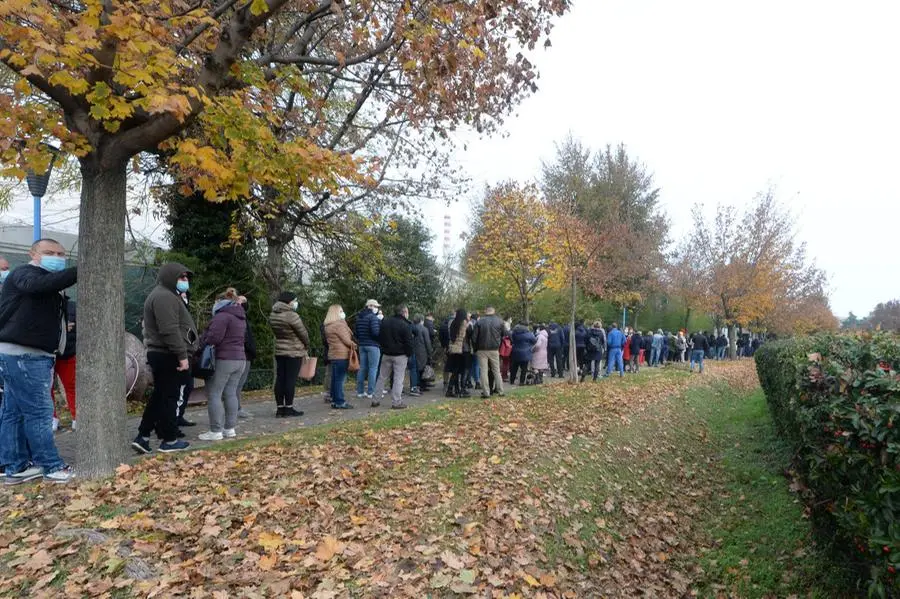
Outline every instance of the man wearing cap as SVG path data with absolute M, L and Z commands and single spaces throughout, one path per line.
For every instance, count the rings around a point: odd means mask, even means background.
M 152 431 L 156 430 L 162 441 L 159 447 L 160 452 L 172 452 L 187 449 L 190 444 L 178 438 L 177 409 L 181 384 L 190 367 L 189 359 L 195 352 L 198 340 L 196 326 L 191 315 L 180 294 L 188 291 L 190 272 L 183 264 L 167 263 L 160 267 L 156 286 L 147 297 L 144 307 L 143 335 L 147 353 L 147 361 L 152 371 L 154 382 L 153 394 L 145 407 L 137 436 L 132 443 L 132 447 L 142 453 L 151 453 L 149 438 Z
M 369 299 L 364 308 L 357 314 L 355 326 L 355 334 L 359 348 L 360 367 L 357 376 L 357 397 L 372 400 L 378 376 L 378 371 L 381 354 L 379 340 L 381 321 L 378 317 L 378 312 L 381 307 L 378 301 L 374 299 Z M 368 376 L 368 386 L 366 389 L 366 380 Z

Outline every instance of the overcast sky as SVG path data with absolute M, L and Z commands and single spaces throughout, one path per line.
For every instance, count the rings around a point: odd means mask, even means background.
M 676 236 L 689 230 L 691 205 L 700 202 L 711 212 L 717 203 L 744 204 L 771 185 L 798 218 L 799 232 L 819 266 L 830 274 L 832 306 L 837 315 L 868 314 L 876 303 L 900 296 L 900 208 L 895 173 L 900 162 L 900 127 L 897 68 L 900 51 L 900 2 L 859 0 L 853 2 L 761 0 L 750 2 L 635 0 L 576 0 L 572 11 L 560 20 L 552 35 L 552 48 L 535 55 L 541 74 L 540 91 L 525 102 L 507 123 L 507 138 L 469 142 L 469 151 L 458 158 L 476 182 L 472 189 L 507 178 L 526 180 L 538 176 L 541 161 L 553 157 L 553 144 L 570 132 L 590 147 L 621 142 L 653 172 Z M 466 226 L 454 208 L 454 238 Z M 443 210 L 434 208 L 432 222 L 440 229 Z
M 559 21 L 552 35 L 552 49 L 538 51 L 533 57 L 541 72 L 540 91 L 522 104 L 506 124 L 507 136 L 484 140 L 462 136 L 469 148 L 455 157 L 473 179 L 472 193 L 450 208 L 435 204 L 423 207 L 441 253 L 444 214 L 451 213 L 453 247 L 460 248 L 459 235 L 466 226 L 469 202 L 486 184 L 505 179 L 534 180 L 539 174 L 541 161 L 553 158 L 554 144 L 571 132 L 591 148 L 621 142 L 653 172 L 676 237 L 687 234 L 692 204 L 701 202 L 711 212 L 717 203 L 743 204 L 771 186 L 798 217 L 799 233 L 819 265 L 830 274 L 832 306 L 837 315 L 867 315 L 878 302 L 900 297 L 900 207 L 894 173 L 900 160 L 900 85 L 897 81 L 899 3 L 883 0 L 830 1 L 760 0 L 746 3 L 690 0 L 575 0 L 573 10 Z M 71 230 L 77 228 L 77 213 L 57 198 L 46 210 L 44 225 Z M 30 221 L 31 202 L 19 201 L 5 220 Z M 155 239 L 163 238 L 159 223 L 136 219 L 137 230 Z

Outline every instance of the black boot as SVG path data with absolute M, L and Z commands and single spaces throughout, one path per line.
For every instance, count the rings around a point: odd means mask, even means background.
M 278 406 L 277 409 L 275 416 L 277 418 L 282 418 L 286 416 L 285 411 L 285 407 L 281 406 Z
M 295 410 L 292 405 L 290 406 L 285 406 L 283 409 L 283 417 L 296 417 L 303 416 L 304 412 L 302 411 Z
M 447 397 L 454 398 L 458 396 L 457 390 L 458 386 L 457 383 L 458 377 L 456 374 L 452 374 L 450 377 L 445 390 L 445 396 Z

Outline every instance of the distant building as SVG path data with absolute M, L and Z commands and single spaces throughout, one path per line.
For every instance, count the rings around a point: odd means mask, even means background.
M 33 230 L 31 226 L 0 223 L 0 254 L 7 258 L 13 266 L 27 261 L 27 256 L 33 241 Z M 134 243 L 126 240 L 126 247 L 125 256 L 127 265 L 143 266 L 152 261 L 156 249 L 161 249 L 151 246 L 144 246 L 136 247 Z M 66 250 L 70 260 L 77 261 L 78 253 L 78 235 L 72 233 L 47 229 L 42 230 L 42 237 L 51 238 L 61 243 Z

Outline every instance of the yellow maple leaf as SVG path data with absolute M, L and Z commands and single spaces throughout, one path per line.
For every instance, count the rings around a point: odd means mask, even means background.
M 259 535 L 258 544 L 268 551 L 272 551 L 276 550 L 285 544 L 284 538 L 280 535 L 276 533 L 267 532 L 263 532 Z
M 324 562 L 330 561 L 334 556 L 334 555 L 343 551 L 345 545 L 332 536 L 328 535 L 318 545 L 316 549 L 315 556 L 320 560 Z

